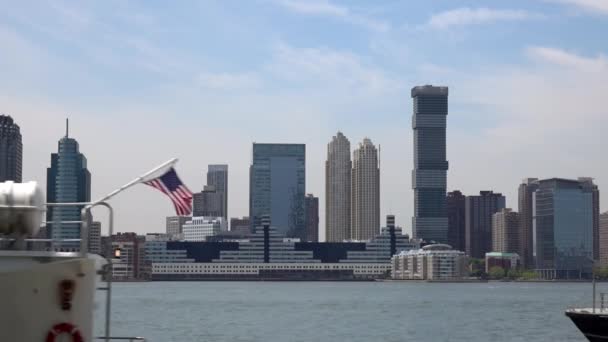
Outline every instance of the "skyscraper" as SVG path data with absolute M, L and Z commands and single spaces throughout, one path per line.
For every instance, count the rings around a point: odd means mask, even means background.
M 473 258 L 484 258 L 486 253 L 492 251 L 492 215 L 505 207 L 506 200 L 502 194 L 489 191 L 481 191 L 479 196 L 467 196 L 465 203 L 465 216 L 466 254 Z
M 522 265 L 526 268 L 530 268 L 534 267 L 533 248 L 533 225 L 534 209 L 533 202 L 534 194 L 538 188 L 538 178 L 526 178 L 520 185 L 518 191 L 518 208 L 520 217 L 519 224 L 519 242 L 520 246 L 517 253 L 520 255 Z
M 492 215 L 492 252 L 509 253 L 517 253 L 520 247 L 519 238 L 519 214 L 508 208 L 504 208 Z
M 216 192 L 222 197 L 221 214 L 220 216 L 227 220 L 228 216 L 228 165 L 222 164 L 216 165 L 208 165 L 207 180 L 207 185 L 214 187 Z
M 305 188 L 305 144 L 267 144 L 253 143 L 253 160 L 250 170 L 250 216 L 252 229 L 261 225 L 262 215 L 269 215 L 272 223 L 278 232 L 289 237 L 298 237 L 303 238 L 305 233 L 305 212 L 304 208 Z
M 199 217 L 222 217 L 223 219 L 225 213 L 223 209 L 225 204 L 224 199 L 225 198 L 224 193 L 220 192 L 212 185 L 205 186 L 203 191 L 193 194 L 193 209 L 192 216 Z
M 319 198 L 314 196 L 313 194 L 307 194 L 305 198 L 306 224 L 306 229 L 305 240 L 312 242 L 318 242 L 319 238 Z
M 378 151 L 370 139 L 366 138 L 353 153 L 353 157 L 351 177 L 351 238 L 355 240 L 367 240 L 372 238 L 379 234 L 380 230 L 380 176 Z
M 185 223 L 191 220 L 191 216 L 167 216 L 166 219 L 166 234 L 173 238 L 179 237 L 183 232 L 183 227 Z
M 351 221 L 351 171 L 352 165 L 350 151 L 350 142 L 340 131 L 332 139 L 327 148 L 327 157 L 325 171 L 326 178 L 325 183 L 326 189 L 325 194 L 326 206 L 325 210 L 326 232 L 326 242 L 340 242 L 350 239 Z
M 595 185 L 587 179 L 573 180 L 554 178 L 539 181 L 539 187 L 535 195 L 535 235 L 536 267 L 537 271 L 542 277 L 550 279 L 590 277 L 593 263 L 594 251 L 594 197 Z
M 9 181 L 9 180 L 18 183 L 22 182 L 22 139 L 19 126 L 14 122 L 11 116 L 5 115 L 0 115 L 0 182 Z
M 412 223 L 413 238 L 421 239 L 443 243 L 448 243 L 448 221 L 446 209 L 446 195 L 448 162 L 446 158 L 446 128 L 448 109 L 448 88 L 426 85 L 412 88 L 411 93 L 413 100 L 413 114 L 412 127 L 414 131 L 414 168 L 412 176 L 412 186 L 414 190 L 414 215 Z
M 605 212 L 600 215 L 599 220 L 599 258 L 600 266 L 604 267 L 608 267 L 608 212 Z
M 47 203 L 63 203 L 90 202 L 91 176 L 87 168 L 87 159 L 79 150 L 79 145 L 77 141 L 69 137 L 66 121 L 66 135 L 58 143 L 58 153 L 51 154 L 51 165 L 47 170 Z M 46 224 L 52 239 L 80 239 L 80 223 L 57 223 L 61 221 L 81 221 L 81 207 L 73 206 L 65 207 L 49 207 L 47 211 L 47 220 L 54 223 Z M 78 250 L 80 244 L 76 242 L 63 242 L 54 244 L 54 250 Z
M 447 193 L 447 204 L 448 226 L 448 243 L 454 250 L 464 251 L 466 247 L 465 213 L 465 200 L 466 198 L 459 190 Z

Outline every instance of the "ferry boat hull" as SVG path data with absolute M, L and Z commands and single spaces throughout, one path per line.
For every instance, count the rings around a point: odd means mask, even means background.
M 572 309 L 574 310 L 569 310 L 565 313 L 590 342 L 604 342 L 608 341 L 608 311 L 602 310 L 593 314 L 592 309 Z

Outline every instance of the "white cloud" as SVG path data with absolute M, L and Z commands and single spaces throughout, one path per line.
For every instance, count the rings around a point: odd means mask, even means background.
M 373 19 L 363 15 L 354 12 L 346 7 L 333 4 L 327 0 L 309 0 L 305 1 L 301 0 L 276 0 L 275 3 L 284 7 L 294 12 L 306 15 L 328 16 L 340 19 L 355 25 L 361 26 L 374 31 L 384 32 L 389 30 L 390 26 L 388 22 Z
M 605 13 L 603 14 L 608 14 L 608 1 L 604 0 L 548 0 L 552 2 L 568 4 L 576 6 L 586 10 L 594 12 L 597 11 Z
M 560 49 L 548 47 L 535 46 L 527 49 L 528 54 L 539 60 L 553 64 L 569 67 L 580 71 L 595 72 L 608 71 L 608 60 L 605 56 L 601 55 L 595 58 L 586 57 Z
M 517 21 L 540 17 L 540 15 L 523 10 L 503 10 L 484 8 L 471 8 L 463 7 L 439 13 L 432 16 L 427 24 L 429 27 L 437 29 L 445 29 L 454 26 L 459 26 L 486 23 L 500 21 Z

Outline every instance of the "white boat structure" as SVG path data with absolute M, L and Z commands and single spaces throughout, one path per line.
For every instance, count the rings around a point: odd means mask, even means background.
M 113 209 L 105 200 L 89 203 L 44 203 L 44 196 L 36 182 L 22 183 L 5 182 L 0 184 L 0 243 L 8 248 L 0 250 L 0 341 L 30 342 L 39 341 L 53 342 L 66 341 L 80 342 L 89 341 L 146 341 L 141 337 L 112 337 L 110 328 L 112 288 L 111 263 L 110 253 L 106 253 L 107 259 L 88 253 L 87 240 L 88 227 L 91 222 L 91 208 L 98 206 L 106 207 L 109 214 L 109 235 L 113 233 Z M 62 222 L 81 224 L 80 239 L 65 240 L 33 239 L 40 228 L 43 215 L 48 207 L 69 206 L 82 208 L 80 221 Z M 94 299 L 97 291 L 106 291 L 104 336 L 94 336 Z M 24 249 L 28 242 L 36 242 L 50 244 L 62 242 L 80 243 L 79 252 L 33 251 Z

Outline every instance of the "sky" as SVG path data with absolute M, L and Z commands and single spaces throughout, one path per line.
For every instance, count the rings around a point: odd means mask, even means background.
M 253 142 L 306 143 L 306 191 L 320 197 L 321 236 L 324 236 L 324 168 L 326 145 L 339 130 L 349 138 L 353 150 L 366 136 L 381 147 L 381 215 L 396 214 L 397 224 L 410 232 L 413 201 L 411 173 L 413 166 L 412 108 L 411 87 L 428 84 L 449 86 L 448 145 L 448 191 L 459 189 L 469 196 L 486 189 L 504 193 L 509 207 L 517 208 L 517 187 L 524 177 L 594 177 L 601 190 L 608 189 L 608 161 L 606 157 L 608 114 L 605 103 L 608 92 L 608 0 L 480 1 L 441 0 L 425 1 L 252 0 L 248 1 L 14 1 L 0 0 L 0 112 L 11 115 L 21 127 L 24 149 L 24 179 L 46 184 L 46 170 L 64 132 L 65 118 L 70 118 L 70 136 L 78 140 L 92 175 L 92 197 L 99 198 L 169 158 L 178 158 L 177 171 L 193 192 L 203 190 L 207 164 L 224 163 L 229 165 L 229 217 L 248 216 L 248 173 Z M 165 218 L 175 212 L 169 200 L 151 187 L 138 185 L 111 200 L 116 212 L 115 231 L 164 232 Z M 96 211 L 96 217 L 104 222 L 104 211 Z M 601 202 L 601 210 L 608 210 L 608 201 Z

